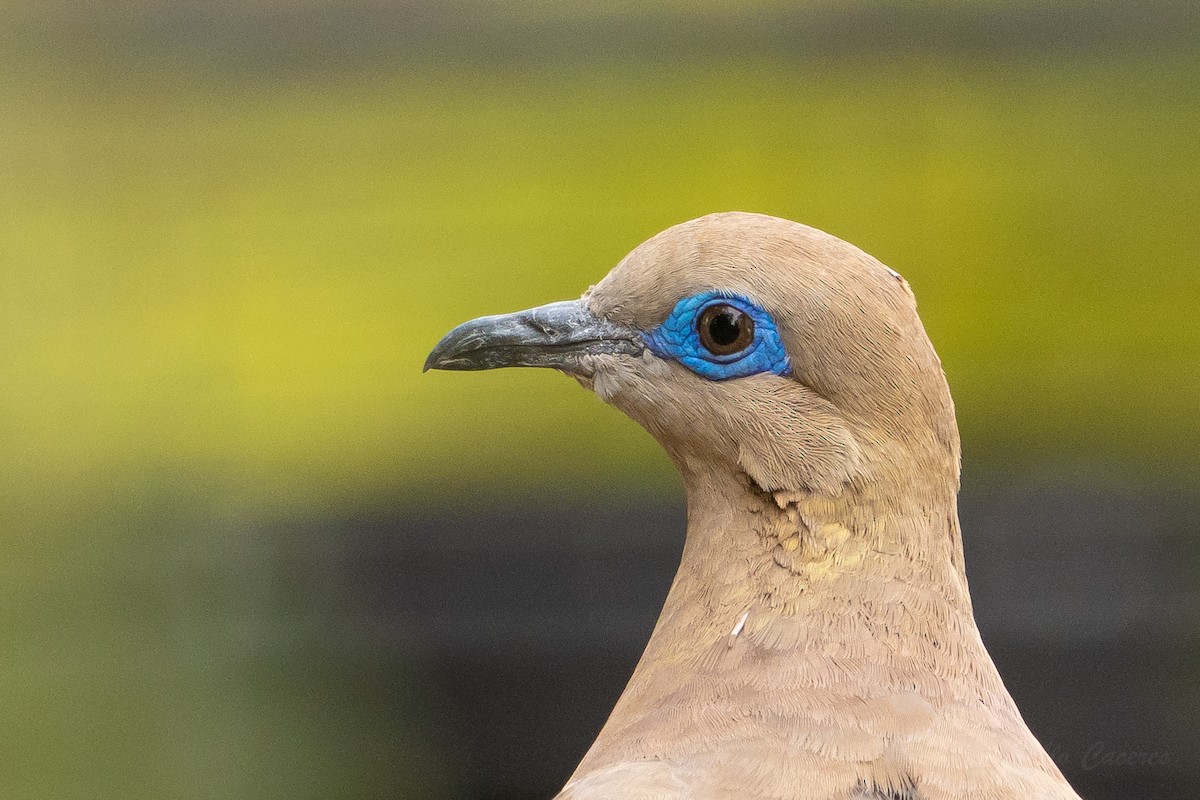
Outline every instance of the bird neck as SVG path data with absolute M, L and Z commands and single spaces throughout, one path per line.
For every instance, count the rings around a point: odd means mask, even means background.
M 788 741 L 788 757 L 808 774 L 825 776 L 832 786 L 860 786 L 871 768 L 892 776 L 895 763 L 879 754 L 912 736 L 967 742 L 979 751 L 1017 765 L 1030 785 L 1065 786 L 1060 774 L 1026 728 L 987 653 L 974 622 L 961 564 L 954 487 L 939 496 L 925 489 L 910 496 L 895 486 L 848 485 L 838 497 L 806 492 L 763 492 L 750 479 L 684 472 L 688 496 L 688 533 L 680 567 L 647 648 L 605 727 L 576 772 L 576 778 L 657 759 L 667 764 L 708 764 L 720 751 Z M 754 774 L 766 783 L 739 796 L 830 797 L 828 787 L 804 793 L 783 767 Z M 915 748 L 903 756 L 926 775 L 936 774 L 945 751 Z M 1072 796 L 1024 791 L 1010 796 Z
M 914 581 L 939 596 L 939 602 L 951 607 L 971 609 L 963 564 L 955 488 L 906 485 L 901 481 L 848 483 L 834 494 L 808 490 L 764 491 L 744 476 L 690 471 L 685 476 L 688 507 L 688 530 L 678 578 L 709 596 L 739 597 L 748 591 L 761 593 L 761 602 L 776 608 L 796 603 L 793 612 L 821 598 L 846 603 L 876 583 Z M 733 564 L 753 565 L 748 575 L 730 571 Z
M 836 670 L 783 670 L 780 676 L 809 674 L 845 680 L 905 684 L 914 675 L 932 674 L 948 656 L 980 667 L 961 670 L 946 679 L 963 683 L 950 691 L 956 695 L 1005 693 L 975 628 L 962 562 L 955 497 L 952 486 L 939 499 L 924 486 L 919 499 L 883 486 L 847 486 L 837 497 L 809 492 L 764 492 L 744 477 L 692 472 L 684 475 L 688 498 L 688 531 L 680 566 L 651 640 L 628 689 L 636 695 L 638 683 L 650 684 L 664 665 L 680 676 L 692 669 L 725 668 L 749 651 L 798 664 L 837 663 Z M 786 680 L 781 676 L 774 689 L 787 691 Z
M 963 565 L 955 492 L 951 485 L 939 493 L 928 488 L 878 483 L 847 484 L 836 496 L 803 490 L 766 492 L 742 476 L 697 471 L 685 476 L 688 499 L 688 531 L 680 567 L 663 615 L 664 634 L 680 611 L 696 633 L 695 609 L 704 608 L 717 632 L 727 635 L 745 613 L 744 632 L 770 628 L 781 643 L 786 643 L 785 629 L 796 638 L 788 646 L 834 652 L 859 651 L 870 642 L 885 662 L 891 655 L 885 639 L 904 638 L 944 640 L 946 631 L 967 629 L 977 639 Z
M 883 487 L 847 486 L 838 497 L 804 492 L 764 492 L 745 477 L 685 471 L 688 500 L 688 531 L 680 566 L 646 650 L 609 721 L 578 774 L 606 761 L 631 756 L 640 747 L 662 747 L 687 733 L 688 719 L 701 718 L 712 705 L 736 697 L 755 705 L 758 692 L 794 699 L 783 705 L 803 716 L 805 704 L 823 696 L 861 697 L 918 694 L 922 703 L 994 704 L 1016 713 L 976 630 L 962 567 L 953 489 L 937 502 L 917 501 Z M 765 708 L 781 703 L 762 699 Z
M 884 487 L 848 486 L 837 497 L 804 492 L 763 492 L 746 478 L 687 471 L 688 531 L 680 566 L 651 639 L 610 720 L 577 774 L 647 749 L 657 752 L 683 738 L 703 749 L 704 727 L 697 724 L 716 706 L 785 708 L 799 726 L 810 706 L 830 697 L 918 697 L 921 708 L 949 705 L 971 709 L 997 708 L 1020 719 L 987 654 L 974 623 L 958 543 L 958 524 L 953 489 L 934 502 L 927 490 L 920 501 Z M 872 705 L 849 705 L 844 712 L 848 716 L 878 713 Z

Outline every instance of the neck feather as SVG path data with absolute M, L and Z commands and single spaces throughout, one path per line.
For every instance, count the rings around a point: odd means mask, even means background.
M 886 663 L 907 646 L 943 641 L 957 630 L 977 639 L 962 561 L 955 495 L 951 487 L 939 494 L 924 488 L 906 494 L 902 488 L 848 485 L 837 495 L 808 492 L 762 492 L 743 476 L 688 474 L 688 533 L 679 571 L 659 627 L 700 646 L 734 617 L 749 612 L 740 635 L 761 633 L 773 648 L 866 656 L 876 663 Z
M 688 532 L 680 567 L 645 653 L 609 721 L 580 770 L 641 752 L 705 747 L 702 719 L 719 707 L 781 706 L 763 697 L 795 697 L 795 706 L 781 703 L 805 719 L 828 698 L 919 696 L 921 709 L 951 704 L 969 708 L 980 704 L 1017 714 L 977 634 L 963 572 L 953 489 L 934 502 L 918 502 L 899 494 L 848 486 L 840 496 L 762 491 L 744 477 L 687 472 Z M 877 708 L 850 703 L 849 708 L 875 715 Z M 775 721 L 785 731 L 792 723 Z

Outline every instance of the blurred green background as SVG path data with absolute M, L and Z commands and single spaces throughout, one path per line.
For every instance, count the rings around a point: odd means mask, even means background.
M 470 317 L 576 297 L 636 244 L 668 225 L 718 209 L 756 210 L 807 222 L 858 244 L 909 278 L 956 395 L 968 476 L 1014 477 L 1049 470 L 1159 487 L 1194 498 L 1200 486 L 1200 25 L 1191 4 L 1051 3 L 671 3 L 659 6 L 532 2 L 409 4 L 192 0 L 180 3 L 9 0 L 0 10 L 0 439 L 7 457 L 0 461 L 0 795 L 7 798 L 432 797 L 456 794 L 461 783 L 432 730 L 438 710 L 422 700 L 419 657 L 380 661 L 346 629 L 336 542 L 320 524 L 366 508 L 490 507 L 508 497 L 677 496 L 671 468 L 642 431 L 558 375 L 514 371 L 465 376 L 419 373 L 424 356 L 444 331 Z

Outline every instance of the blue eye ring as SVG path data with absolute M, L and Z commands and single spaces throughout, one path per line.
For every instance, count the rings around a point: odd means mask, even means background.
M 765 309 L 746 297 L 726 291 L 710 291 L 681 299 L 664 322 L 643 336 L 649 350 L 661 358 L 675 360 L 696 374 L 711 380 L 722 380 L 766 372 L 782 375 L 791 375 L 791 365 L 774 319 Z M 711 323 L 711 316 L 706 322 L 705 315 L 722 306 L 740 315 L 745 322 L 734 339 L 724 344 L 707 336 L 701 325 Z

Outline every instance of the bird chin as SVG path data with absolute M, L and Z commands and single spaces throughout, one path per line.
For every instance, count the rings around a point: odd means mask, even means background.
M 578 384 L 588 391 L 594 391 L 594 376 L 592 373 L 574 372 L 567 372 L 566 374 L 575 379 Z
M 617 407 L 636 420 L 641 422 L 641 415 L 636 411 L 652 409 L 664 400 L 654 389 L 659 385 L 670 385 L 654 383 L 658 379 L 672 375 L 672 365 L 645 349 L 640 355 L 612 354 L 587 355 L 579 359 L 579 369 L 571 373 L 581 385 L 594 393 L 603 401 Z
M 573 377 L 584 388 L 594 393 L 606 403 L 611 403 L 614 397 L 620 392 L 623 381 L 622 376 L 627 370 L 629 365 L 621 363 L 637 361 L 634 357 L 615 355 L 584 355 L 577 359 L 571 370 L 564 370 Z

